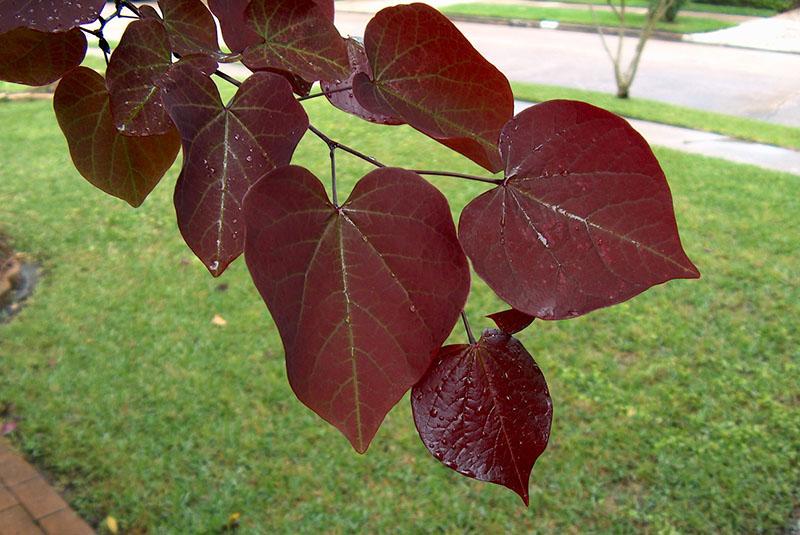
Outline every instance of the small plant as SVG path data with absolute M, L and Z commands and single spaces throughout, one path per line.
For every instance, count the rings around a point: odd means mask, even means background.
M 513 117 L 513 98 L 507 78 L 481 56 L 445 17 L 425 4 L 400 5 L 380 11 L 368 24 L 363 42 L 341 37 L 333 25 L 333 0 L 210 0 L 208 10 L 200 0 L 159 0 L 159 10 L 120 0 L 109 18 L 99 18 L 105 0 L 87 0 L 60 5 L 0 3 L 0 79 L 36 86 L 60 80 L 54 96 L 55 113 L 78 171 L 93 185 L 135 207 L 141 205 L 183 149 L 183 162 L 174 197 L 178 226 L 186 242 L 215 278 L 242 254 L 284 342 L 289 382 L 300 400 L 345 435 L 357 452 L 365 452 L 387 413 L 410 389 L 415 424 L 427 449 L 444 464 L 467 476 L 508 486 L 528 502 L 528 480 L 534 463 L 549 442 L 552 401 L 541 370 L 514 335 L 535 320 L 564 320 L 627 300 L 654 285 L 700 275 L 681 247 L 667 181 L 648 144 L 622 118 L 579 101 L 547 101 Z M 340 142 L 312 125 L 301 102 L 326 97 L 335 107 L 376 124 L 410 126 L 486 168 L 488 176 L 393 167 Z M 511 308 L 489 316 L 498 326 L 475 339 L 463 311 L 470 290 L 469 264 Z M 457 230 L 446 198 L 423 177 L 434 175 L 484 183 L 488 188 L 462 211 Z M 330 197 L 319 177 L 293 163 L 294 149 L 307 132 L 319 138 L 330 159 Z M 374 167 L 343 200 L 337 188 L 337 157 L 364 159 Z M 105 76 L 80 65 L 87 50 L 86 34 L 97 37 L 109 64 Z M 119 18 L 134 18 L 113 52 L 102 32 L 106 25 Z M 241 82 L 217 70 L 219 63 L 241 62 L 254 72 Z M 442 347 L 460 317 L 464 323 L 467 343 Z M 230 102 L 222 102 L 213 76 L 239 87 Z M 217 41 L 217 19 L 231 53 L 223 53 Z M 323 91 L 309 93 L 317 80 Z

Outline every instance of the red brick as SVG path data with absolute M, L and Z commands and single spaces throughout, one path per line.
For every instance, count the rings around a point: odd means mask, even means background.
M 38 520 L 47 535 L 94 535 L 94 531 L 75 513 L 69 509 L 65 509 Z
M 0 511 L 7 509 L 14 505 L 18 504 L 17 498 L 6 489 L 0 485 Z
M 53 490 L 43 478 L 38 477 L 31 480 L 21 483 L 10 488 L 11 492 L 17 497 L 19 501 L 28 511 L 32 515 L 35 520 L 55 512 L 68 507 L 67 503 Z
M 4 458 L 0 463 L 0 480 L 8 487 L 24 482 L 38 476 L 38 472 L 23 459 L 14 455 Z
M 0 512 L 0 535 L 40 535 L 43 533 L 35 524 L 30 516 L 23 507 L 18 505 Z

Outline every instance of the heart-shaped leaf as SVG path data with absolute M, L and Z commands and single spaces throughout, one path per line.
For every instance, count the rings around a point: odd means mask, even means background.
M 523 330 L 529 326 L 535 319 L 535 317 L 513 309 L 503 311 L 494 313 L 486 316 L 490 319 L 492 319 L 500 330 L 507 334 L 514 334 Z
M 81 25 L 95 21 L 107 0 L 68 0 L 0 0 L 0 33 L 4 33 L 13 29 L 23 27 L 46 32 L 66 31 Z
M 181 134 L 185 161 L 175 190 L 175 204 L 179 227 L 186 242 L 214 276 L 218 276 L 242 253 L 244 241 L 244 224 L 241 213 L 243 198 L 255 181 L 271 170 L 288 164 L 295 149 L 308 127 L 308 118 L 300 104 L 294 99 L 288 82 L 274 74 L 256 73 L 244 82 L 228 105 L 224 107 L 216 86 L 210 78 L 192 66 L 179 64 L 172 67 L 160 81 L 164 105 Z
M 166 134 L 146 137 L 129 137 L 121 135 L 115 127 L 111 118 L 109 97 L 103 77 L 89 68 L 79 67 L 66 74 L 57 87 L 54 97 L 54 109 L 59 124 L 67 140 L 72 159 L 80 174 L 96 187 L 137 207 L 142 203 L 174 161 L 180 148 L 179 138 L 174 131 Z
M 252 0 L 246 9 L 245 16 L 248 24 L 259 36 L 262 42 L 247 48 L 243 56 L 244 64 L 254 70 L 270 68 L 279 69 L 293 73 L 309 81 L 321 80 L 333 82 L 347 78 L 349 71 L 349 66 L 346 43 L 339 34 L 328 15 L 312 0 Z
M 255 31 L 246 24 L 245 11 L 251 0 L 209 0 L 208 5 L 212 12 L 219 20 L 224 41 L 232 52 L 242 52 L 248 47 L 259 43 L 263 40 Z M 315 0 L 315 2 L 332 23 L 334 19 L 334 0 Z
M 167 33 L 161 23 L 156 20 L 139 20 L 133 22 L 128 26 L 111 58 L 107 71 L 107 83 L 111 98 L 111 111 L 116 127 L 126 135 L 143 136 L 166 133 L 174 127 L 162 103 L 161 92 L 155 83 L 171 66 L 171 51 Z
M 273 317 L 283 340 L 290 384 L 300 400 L 343 433 L 358 452 L 365 452 L 387 412 L 427 370 L 434 351 L 447 337 L 461 312 L 469 289 L 469 269 L 456 237 L 449 206 L 441 193 L 414 172 L 390 168 L 373 171 L 359 181 L 347 202 L 339 208 L 332 206 L 320 181 L 304 168 L 293 166 L 276 170 L 255 185 L 245 200 L 246 237 L 245 258 L 252 277 Z
M 387 8 L 379 12 L 368 24 L 365 35 L 365 47 L 373 73 L 372 81 L 364 74 L 356 76 L 354 83 L 355 95 L 361 105 L 374 113 L 403 119 L 408 124 L 493 172 L 500 171 L 502 165 L 497 149 L 500 131 L 513 114 L 513 95 L 508 81 L 502 73 L 480 55 L 454 25 L 438 11 L 424 4 L 415 3 Z
M 432 455 L 450 468 L 471 478 L 503 485 L 519 494 L 527 506 L 529 502 L 528 484 L 533 464 L 546 448 L 549 438 L 552 419 L 552 403 L 543 374 L 521 343 L 506 333 L 487 330 L 476 344 L 446 346 L 439 351 L 430 370 L 412 390 L 412 408 L 416 426 L 423 442 Z
M 588 104 L 571 101 L 551 101 L 531 107 L 518 115 L 502 130 L 501 149 L 506 168 L 504 183 L 473 200 L 461 214 L 459 237 L 476 271 L 502 299 L 518 310 L 544 319 L 570 318 L 629 299 L 652 286 L 676 278 L 698 278 L 700 274 L 682 250 L 667 180 L 648 144 L 624 119 Z
M 403 124 L 402 119 L 372 112 L 363 107 L 356 99 L 352 89 L 355 77 L 361 73 L 371 78 L 372 73 L 364 47 L 356 39 L 348 38 L 347 43 L 351 72 L 350 76 L 345 80 L 335 83 L 322 82 L 321 86 L 331 104 L 340 109 L 374 123 L 380 124 L 393 125 Z
M 166 28 L 173 51 L 180 55 L 202 54 L 214 55 L 219 53 L 219 47 L 216 24 L 212 15 L 201 0 L 159 0 L 158 2 L 163 18 L 163 23 Z
M 86 38 L 80 30 L 74 29 L 59 33 L 51 33 L 23 28 L 19 28 L 0 35 L 0 80 L 35 86 L 47 85 L 61 78 L 66 72 L 79 65 L 84 59 L 87 47 Z

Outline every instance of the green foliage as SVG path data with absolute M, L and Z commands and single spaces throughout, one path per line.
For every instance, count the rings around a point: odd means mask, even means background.
M 800 424 L 797 417 L 800 334 L 793 319 L 800 315 L 800 279 L 795 265 L 800 233 L 798 177 L 657 149 L 670 180 L 682 235 L 705 278 L 661 286 L 625 304 L 570 321 L 536 323 L 521 337 L 560 396 L 550 447 L 533 472 L 532 510 L 520 510 L 517 499 L 498 486 L 473 484 L 428 457 L 412 425 L 406 400 L 391 413 L 367 456 L 355 456 L 343 438 L 295 400 L 286 381 L 280 340 L 240 260 L 219 280 L 210 280 L 176 233 L 171 194 L 177 167 L 138 211 L 93 189 L 73 170 L 48 102 L 0 104 L 0 163 L 0 221 L 18 249 L 30 253 L 43 264 L 44 278 L 35 296 L 14 322 L 0 327 L 0 400 L 14 402 L 22 419 L 16 439 L 25 452 L 68 488 L 67 498 L 95 523 L 112 514 L 125 532 L 193 533 L 218 531 L 233 512 L 241 512 L 242 533 L 396 531 L 402 527 L 437 532 L 565 532 L 579 527 L 585 532 L 781 532 L 798 500 Z M 344 142 L 359 140 L 368 153 L 392 155 L 387 163 L 477 173 L 477 167 L 407 127 L 388 129 L 369 125 L 313 101 L 307 105 L 320 129 L 334 129 Z M 483 186 L 444 178 L 435 180 L 458 211 Z M 490 325 L 476 312 L 501 308 L 486 286 L 478 285 L 468 306 L 476 330 Z M 321 175 L 330 165 L 316 138 L 303 141 L 299 156 Z M 369 167 L 354 159 L 341 157 L 342 196 Z M 215 313 L 228 320 L 224 328 L 210 324 Z
M 578 100 L 590 103 L 626 117 L 639 119 L 717 133 L 740 139 L 779 146 L 800 151 L 800 128 L 782 125 L 741 117 L 737 117 L 679 106 L 652 100 L 635 98 L 621 99 L 607 93 L 539 84 L 515 82 L 512 86 L 517 99 L 537 102 L 559 98 Z
M 593 14 L 589 9 L 555 8 L 510 4 L 471 3 L 450 5 L 442 9 L 445 14 L 452 15 L 487 17 L 532 20 L 554 20 L 564 23 L 588 25 L 598 24 L 602 26 L 618 27 L 619 21 L 616 15 L 609 11 L 596 10 Z M 656 29 L 661 31 L 684 34 L 713 31 L 733 26 L 733 23 L 710 18 L 678 17 L 675 22 L 660 22 L 656 24 Z M 625 26 L 629 28 L 643 28 L 647 14 L 639 13 L 626 13 L 625 20 Z

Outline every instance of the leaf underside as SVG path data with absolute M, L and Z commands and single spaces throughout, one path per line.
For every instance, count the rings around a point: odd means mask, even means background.
M 514 334 L 525 329 L 535 320 L 534 316 L 512 309 L 508 310 L 502 311 L 487 315 L 488 318 L 495 322 L 499 330 L 507 334 Z
M 176 132 L 146 137 L 129 137 L 121 135 L 114 126 L 111 115 L 109 97 L 103 77 L 89 68 L 78 67 L 67 74 L 60 82 L 54 96 L 54 108 L 58 122 L 67 140 L 73 161 L 80 174 L 98 188 L 137 207 L 142 203 L 174 161 L 180 146 L 179 139 Z
M 543 374 L 525 348 L 510 335 L 494 330 L 487 330 L 476 344 L 446 346 L 439 351 L 430 370 L 413 389 L 411 399 L 415 423 L 423 443 L 433 456 L 450 468 L 471 478 L 501 484 L 518 493 L 527 506 L 529 502 L 528 484 L 531 471 L 536 460 L 547 447 L 552 419 L 552 403 Z
M 458 318 L 469 290 L 469 269 L 457 240 L 446 198 L 414 172 L 390 168 L 373 171 L 359 181 L 347 202 L 338 210 L 331 204 L 320 181 L 305 169 L 293 166 L 276 170 L 255 185 L 245 200 L 246 237 L 245 258 L 253 279 L 272 314 L 284 344 L 289 382 L 300 400 L 343 433 L 358 452 L 365 452 L 386 414 L 427 370 L 433 353 L 447 337 Z
M 682 249 L 675 219 L 670 191 L 663 172 L 647 143 L 624 119 L 588 104 L 571 101 L 549 101 L 525 110 L 506 125 L 501 138 L 501 150 L 506 169 L 506 182 L 474 199 L 462 212 L 459 228 L 460 239 L 477 272 L 504 301 L 519 311 L 544 319 L 566 319 L 629 299 L 652 286 L 677 278 L 697 278 L 699 273 Z
M 176 186 L 174 199 L 179 228 L 186 242 L 214 276 L 218 276 L 243 252 L 244 236 L 244 222 L 242 216 L 242 201 L 252 185 L 265 174 L 289 163 L 296 147 L 308 127 L 308 118 L 300 104 L 294 98 L 287 81 L 272 73 L 255 73 L 243 83 L 228 106 L 224 106 L 214 82 L 192 65 L 179 63 L 172 67 L 160 81 L 164 105 L 181 135 L 184 157 L 183 167 Z

